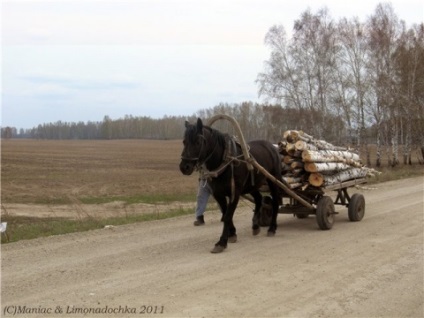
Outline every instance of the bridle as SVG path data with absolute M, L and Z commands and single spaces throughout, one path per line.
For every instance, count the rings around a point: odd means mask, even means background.
M 204 163 L 205 163 L 210 159 L 216 150 L 218 145 L 218 141 L 216 139 L 213 149 L 209 155 L 201 162 L 199 162 L 200 159 L 204 150 L 206 142 L 206 139 L 204 135 L 202 134 L 198 136 L 202 138 L 202 141 L 200 149 L 198 154 L 197 157 L 187 157 L 181 156 L 181 160 L 189 161 L 194 162 L 195 165 L 198 170 Z
M 199 160 L 201 155 L 203 151 L 203 149 L 205 142 L 206 141 L 204 136 L 202 135 L 198 135 L 202 137 L 202 142 L 201 147 L 199 151 L 198 157 L 187 157 L 181 156 L 181 160 L 189 161 L 193 161 L 195 162 Z

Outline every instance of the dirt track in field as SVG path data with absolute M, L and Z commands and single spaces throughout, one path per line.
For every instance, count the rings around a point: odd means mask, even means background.
M 250 228 L 251 210 L 250 204 L 242 203 L 234 216 L 240 242 L 232 244 L 220 255 L 208 253 L 222 231 L 218 212 L 207 212 L 207 226 L 194 228 L 191 216 L 117 227 L 113 228 L 7 244 L 2 246 L 2 316 L 7 316 L 16 308 L 23 311 L 23 306 L 40 310 L 52 310 L 51 314 L 20 314 L 19 317 L 81 317 L 76 311 L 103 310 L 117 310 L 107 315 L 90 313 L 85 317 L 139 317 L 142 310 L 156 311 L 156 317 L 423 317 L 423 177 L 375 185 L 375 190 L 357 190 L 366 196 L 366 215 L 361 222 L 349 223 L 345 207 L 335 206 L 339 213 L 332 231 L 319 231 L 314 216 L 301 221 L 288 215 L 279 215 L 277 236 L 270 238 L 266 237 L 266 228 L 256 237 L 252 237 Z M 62 313 L 53 313 L 60 306 Z

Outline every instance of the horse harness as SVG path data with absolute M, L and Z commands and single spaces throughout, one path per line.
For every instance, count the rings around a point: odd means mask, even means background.
M 235 187 L 234 170 L 234 166 L 238 165 L 246 160 L 242 160 L 243 154 L 237 155 L 237 144 L 239 144 L 234 138 L 227 134 L 225 136 L 225 148 L 223 157 L 223 161 L 219 167 L 212 171 L 208 171 L 204 163 L 211 157 L 216 147 L 214 149 L 208 157 L 202 164 L 197 167 L 200 172 L 200 178 L 206 180 L 211 180 L 212 178 L 216 178 L 223 173 L 228 166 L 232 167 L 231 168 L 231 202 L 233 202 L 235 197 Z M 252 171 L 252 184 L 253 182 L 253 169 Z

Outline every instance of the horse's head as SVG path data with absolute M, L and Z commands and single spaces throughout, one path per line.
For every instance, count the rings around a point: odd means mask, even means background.
M 186 121 L 185 124 L 186 129 L 185 132 L 183 142 L 184 147 L 181 156 L 180 168 L 181 172 L 185 175 L 191 175 L 193 172 L 197 164 L 200 162 L 204 155 L 205 138 L 203 134 L 203 124 L 200 118 L 198 118 L 197 123 L 193 125 Z

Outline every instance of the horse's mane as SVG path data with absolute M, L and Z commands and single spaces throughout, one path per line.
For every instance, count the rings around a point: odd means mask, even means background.
M 226 140 L 227 134 L 225 134 L 216 129 L 213 128 L 208 126 L 204 126 L 204 128 L 210 131 L 212 140 L 216 140 L 217 143 L 224 148 L 226 147 Z
M 227 134 L 225 134 L 209 126 L 203 126 L 203 128 L 209 131 L 211 135 L 211 139 L 216 141 L 219 145 L 225 148 L 226 142 L 226 138 Z M 185 134 L 185 138 L 191 143 L 192 143 L 196 142 L 197 130 L 197 129 L 196 125 L 189 125 L 186 130 Z
M 185 135 L 185 139 L 187 139 L 190 143 L 194 143 L 196 141 L 197 131 L 197 127 L 194 125 L 188 125 L 186 128 Z

